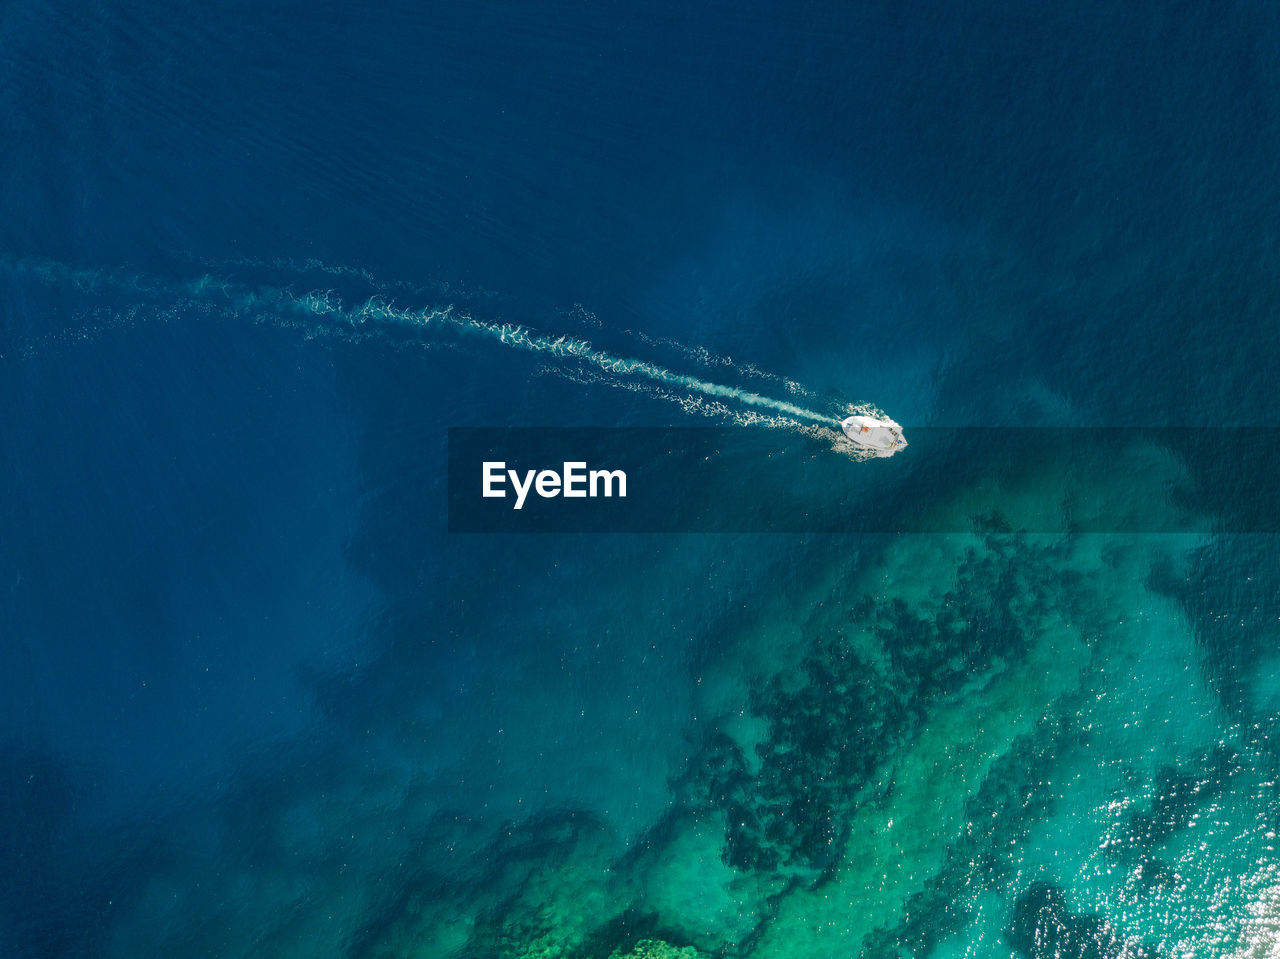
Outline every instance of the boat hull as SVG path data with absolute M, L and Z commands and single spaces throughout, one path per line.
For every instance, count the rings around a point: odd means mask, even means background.
M 900 425 L 891 419 L 873 417 L 861 414 L 855 414 L 844 419 L 841 423 L 843 433 L 857 449 L 882 458 L 893 455 L 908 445 Z

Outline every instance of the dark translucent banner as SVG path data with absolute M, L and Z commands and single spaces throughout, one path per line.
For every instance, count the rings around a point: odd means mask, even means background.
M 1106 533 L 1280 532 L 1280 428 L 906 428 L 910 446 L 889 458 L 861 461 L 848 457 L 844 439 L 764 429 L 740 428 L 457 428 L 449 429 L 448 525 L 454 533 L 653 532 L 920 533 L 981 531 Z

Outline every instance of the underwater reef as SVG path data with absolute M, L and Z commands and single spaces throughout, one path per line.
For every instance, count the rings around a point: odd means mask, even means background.
M 1144 945 L 1128 942 L 1116 936 L 1105 919 L 1096 914 L 1070 911 L 1063 889 L 1046 882 L 1035 882 L 1017 899 L 1008 940 L 1022 957 L 1033 959 L 1159 959 L 1160 953 Z
M 1039 833 L 1065 806 L 1062 763 L 1087 760 L 1105 732 L 1089 718 L 1110 658 L 1146 639 L 1115 633 L 1117 611 L 1153 561 L 1149 545 L 1115 543 L 1088 536 L 1033 536 L 990 532 L 898 542 L 866 563 L 833 571 L 804 613 L 803 648 L 780 650 L 777 663 L 758 662 L 720 694 L 741 704 L 694 739 L 686 769 L 671 785 L 670 811 L 631 842 L 621 843 L 606 823 L 566 812 L 515 825 L 485 855 L 490 867 L 462 882 L 443 882 L 368 939 L 368 956 L 429 955 L 507 959 L 616 959 L 663 956 L 925 956 L 981 926 L 1023 956 L 1160 956 L 1154 946 L 1124 953 L 1139 938 L 1090 910 L 1069 908 L 1070 891 L 1028 872 L 1028 852 L 1049 841 Z M 1231 753 L 1200 751 L 1201 769 L 1165 762 L 1148 776 L 1130 769 L 1130 785 L 1145 783 L 1152 805 L 1127 804 L 1108 827 L 1115 841 L 1098 855 L 1159 882 L 1159 846 L 1214 797 L 1209 781 L 1230 773 Z M 772 624 L 759 623 L 755 637 L 767 637 Z

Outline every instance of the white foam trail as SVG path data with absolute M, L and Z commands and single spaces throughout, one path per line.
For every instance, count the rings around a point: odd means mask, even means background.
M 483 335 L 514 349 L 568 358 L 618 376 L 637 377 L 749 406 L 761 407 L 802 419 L 829 424 L 831 416 L 795 404 L 731 386 L 719 384 L 676 372 L 645 360 L 617 356 L 595 348 L 588 341 L 572 337 L 540 334 L 518 324 L 487 322 L 451 308 L 406 310 L 376 297 L 349 311 L 331 291 L 316 291 L 300 296 L 284 291 L 273 291 L 269 299 L 278 299 L 279 303 L 266 305 L 291 306 L 323 319 L 359 324 L 374 322 L 427 329 L 433 326 L 446 326 L 465 332 Z M 240 307 L 250 310 L 258 306 L 264 294 L 256 292 L 238 300 Z
M 804 423 L 792 417 L 778 414 L 736 409 L 719 400 L 710 399 L 702 395 L 675 392 L 651 382 L 616 378 L 595 370 L 544 365 L 538 372 L 543 375 L 551 375 L 584 385 L 623 389 L 677 405 L 686 413 L 709 417 L 741 426 L 781 429 L 809 434 L 825 428 Z
M 805 435 L 826 443 L 832 452 L 859 462 L 864 462 L 877 458 L 875 453 L 855 447 L 842 432 L 830 426 L 805 423 L 790 417 L 734 409 L 719 401 L 700 396 L 676 393 L 649 382 L 616 379 L 592 370 L 569 369 L 544 364 L 537 372 L 542 375 L 554 376 L 584 385 L 623 389 L 676 405 L 687 414 L 703 416 L 738 426 L 755 427 L 784 430 Z M 851 411 L 884 416 L 873 405 L 850 406 Z
M 525 328 L 513 325 L 497 326 L 468 317 L 466 321 L 471 329 L 496 337 L 506 345 L 535 352 L 546 352 L 587 363 L 613 374 L 639 377 L 713 397 L 734 401 L 745 405 L 766 408 L 798 418 L 819 422 L 829 422 L 832 417 L 783 400 L 779 400 L 736 387 L 719 384 L 676 372 L 644 360 L 620 357 L 594 349 L 588 341 L 564 337 L 553 338 L 533 333 Z
M 308 338 L 332 337 L 352 341 L 370 338 L 369 326 L 427 331 L 437 327 L 484 337 L 510 348 L 569 360 L 580 366 L 593 367 L 617 384 L 644 379 L 665 389 L 649 391 L 683 407 L 687 412 L 727 419 L 743 425 L 814 431 L 814 435 L 840 435 L 829 427 L 837 417 L 789 401 L 687 375 L 649 361 L 611 354 L 578 337 L 541 334 L 519 324 L 487 322 L 452 307 L 407 309 L 379 296 L 350 308 L 331 290 L 314 290 L 301 294 L 275 287 L 252 288 L 210 275 L 168 287 L 148 277 L 103 271 L 79 270 L 46 261 L 22 261 L 2 266 L 52 284 L 65 283 L 90 294 L 106 287 L 169 300 L 170 308 L 159 312 L 169 318 L 174 300 L 189 299 L 205 311 L 222 307 L 270 325 L 299 330 Z M 137 310 L 129 312 L 127 325 L 137 322 Z M 850 407 L 859 412 L 871 412 L 874 407 Z M 349 271 L 365 280 L 364 271 Z M 752 408 L 748 410 L 732 408 L 730 404 Z
M 744 375 L 782 386 L 795 396 L 810 397 L 814 395 L 796 381 L 762 370 L 748 362 L 738 361 L 730 357 L 713 353 L 702 346 L 691 347 L 672 338 L 652 336 L 641 331 L 624 330 L 623 332 L 639 340 L 647 345 L 669 349 L 704 367 L 720 367 L 729 368 Z
M 279 258 L 268 260 L 253 258 L 240 258 L 217 260 L 202 258 L 197 261 L 207 269 L 244 268 L 274 271 L 291 275 L 300 279 L 310 275 L 322 274 L 362 282 L 375 292 L 384 296 L 405 295 L 420 299 L 450 294 L 451 286 L 446 283 L 437 284 L 434 288 L 400 280 L 388 280 L 376 277 L 367 269 L 331 264 L 316 258 L 303 259 Z M 620 333 L 648 346 L 668 350 L 701 367 L 732 369 L 736 374 L 780 386 L 796 397 L 810 398 L 815 395 L 794 380 L 763 370 L 751 363 L 714 353 L 702 346 L 690 346 L 670 337 L 654 336 L 643 331 L 624 329 Z M 594 312 L 579 303 L 566 314 L 576 325 L 602 328 L 602 324 Z M 481 296 L 494 296 L 491 291 L 475 291 Z

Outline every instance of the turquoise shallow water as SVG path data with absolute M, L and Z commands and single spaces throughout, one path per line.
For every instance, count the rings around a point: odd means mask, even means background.
M 1009 4 L 509 4 L 275 7 L 12 2 L 0 15 L 0 631 L 0 953 L 17 956 L 421 957 L 425 959 L 787 957 L 1259 959 L 1280 954 L 1278 586 L 1272 451 L 1240 441 L 1276 424 L 1277 12 L 1264 5 L 1103 4 L 1037 12 Z M 736 485 L 686 491 L 751 516 L 794 475 L 805 510 L 843 475 L 886 520 L 869 532 L 462 535 L 447 532 L 448 427 L 732 428 L 771 459 Z M 994 472 L 956 437 L 974 426 L 1113 430 L 1105 464 L 1048 449 Z M 831 451 L 831 424 L 854 403 L 876 404 L 919 440 L 891 462 L 860 463 Z M 897 518 L 944 532 L 890 536 Z

